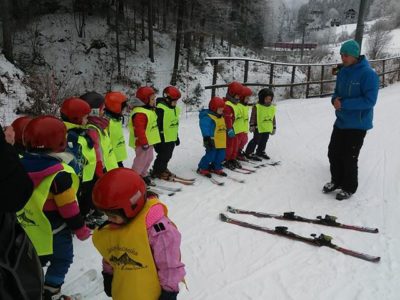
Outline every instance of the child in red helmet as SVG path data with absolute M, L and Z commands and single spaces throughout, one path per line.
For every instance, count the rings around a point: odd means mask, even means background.
M 242 123 L 240 126 L 240 133 L 237 134 L 238 142 L 238 152 L 237 159 L 243 161 L 247 160 L 246 159 L 243 150 L 246 145 L 248 141 L 249 123 L 249 99 L 252 94 L 252 90 L 248 87 L 244 85 L 240 96 L 240 101 L 238 104 L 239 109 L 242 111 Z
M 14 120 L 11 125 L 14 131 L 14 143 L 13 145 L 14 147 L 20 155 L 23 155 L 25 149 L 24 149 L 22 137 L 23 131 L 25 127 L 32 119 L 31 117 L 27 116 L 23 116 Z
M 181 98 L 181 93 L 175 86 L 169 86 L 164 89 L 162 98 L 158 98 L 157 101 L 156 111 L 158 128 L 160 133 L 161 142 L 154 145 L 157 156 L 154 162 L 151 174 L 153 178 L 158 178 L 167 180 L 175 175 L 168 170 L 168 164 L 172 156 L 175 146 L 179 146 L 180 142 L 178 134 L 180 109 L 177 105 L 177 101 Z
M 76 200 L 76 193 L 79 183 L 78 178 L 74 171 L 68 164 L 73 155 L 65 152 L 67 130 L 63 122 L 52 116 L 42 116 L 34 119 L 27 124 L 23 132 L 24 145 L 27 151 L 21 161 L 29 175 L 34 185 L 34 192 L 25 207 L 17 213 L 18 219 L 32 241 L 43 266 L 48 265 L 45 277 L 43 300 L 64 299 L 60 292 L 66 274 L 73 259 L 72 231 L 81 241 L 90 237 L 90 231 L 86 226 L 80 213 L 79 206 Z
M 148 186 L 153 184 L 149 175 L 148 174 L 148 170 L 153 159 L 154 145 L 159 143 L 161 141 L 157 123 L 157 116 L 155 112 L 156 98 L 154 89 L 150 87 L 141 87 L 136 91 L 136 96 L 141 102 L 142 106 L 137 106 L 131 111 L 129 126 L 130 133 L 129 146 L 135 149 L 136 156 L 133 162 L 132 169 L 136 171 L 145 181 Z
M 146 191 L 146 186 L 143 180 L 135 171 L 125 168 L 119 168 L 106 173 L 96 184 L 93 193 L 93 199 L 96 206 L 108 216 L 109 222 L 94 232 L 93 237 L 93 243 L 103 258 L 103 265 L 104 289 L 107 295 L 116 300 L 129 300 L 133 299 L 148 300 L 175 300 L 179 291 L 179 283 L 184 280 L 185 272 L 184 265 L 181 261 L 180 247 L 181 236 L 175 225 L 169 220 L 166 206 L 160 202 L 156 194 Z
M 123 132 L 123 114 L 124 110 L 127 105 L 127 96 L 120 92 L 108 92 L 105 96 L 105 102 L 104 117 L 108 119 L 109 121 L 108 131 L 115 156 L 119 167 L 123 167 L 123 161 L 127 158 L 127 154 L 125 138 Z
M 224 166 L 230 169 L 241 168 L 241 164 L 237 161 L 238 145 L 238 135 L 241 131 L 241 125 L 243 120 L 242 111 L 238 105 L 240 97 L 242 93 L 243 85 L 238 82 L 231 82 L 228 86 L 227 94 L 224 100 L 226 105 L 224 111 L 224 117 L 227 129 L 227 134 L 226 157 Z
M 208 177 L 211 177 L 211 172 L 221 176 L 228 176 L 223 170 L 222 163 L 224 161 L 226 154 L 226 132 L 227 130 L 223 116 L 225 105 L 224 100 L 218 97 L 213 97 L 209 103 L 209 109 L 203 109 L 199 115 L 199 123 L 203 139 L 203 143 L 206 150 L 205 154 L 199 162 L 197 172 L 201 175 Z
M 76 97 L 72 97 L 63 101 L 60 111 L 61 118 L 64 122 L 67 129 L 67 148 L 74 156 L 77 162 L 77 166 L 70 164 L 75 170 L 80 180 L 80 187 L 78 193 L 78 197 L 81 213 L 86 219 L 90 227 L 94 226 L 92 221 L 94 221 L 90 214 L 94 211 L 94 207 L 91 196 L 93 187 L 97 179 L 103 175 L 103 166 L 101 162 L 101 153 L 99 137 L 96 130 L 87 127 L 88 119 L 91 112 L 91 106 L 85 101 Z

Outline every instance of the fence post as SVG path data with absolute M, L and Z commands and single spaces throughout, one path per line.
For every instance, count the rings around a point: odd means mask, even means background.
M 309 90 L 310 84 L 309 84 L 311 76 L 311 65 L 308 65 L 307 72 L 307 77 L 306 92 L 306 98 L 309 98 Z
M 245 61 L 244 76 L 244 82 L 245 84 L 248 80 L 249 63 L 249 61 L 248 60 Z
M 385 60 L 382 60 L 382 84 L 384 88 L 385 86 Z
M 293 98 L 294 98 L 293 93 L 293 88 L 294 88 L 293 86 L 295 79 L 296 66 L 294 65 L 293 64 L 291 79 L 290 93 L 290 97 Z
M 325 66 L 323 64 L 321 67 L 321 79 L 320 90 L 320 94 L 321 98 L 323 94 L 323 86 L 324 74 L 324 70 Z
M 398 70 L 398 80 L 396 81 L 400 81 L 400 61 L 398 58 L 399 63 Z
M 270 68 L 270 72 L 269 83 L 271 85 L 273 84 L 274 68 L 274 64 L 271 64 Z
M 212 84 L 214 87 L 215 83 L 216 85 L 217 77 L 218 61 L 219 60 L 214 60 L 213 63 L 213 73 Z M 213 86 L 212 91 L 211 97 L 214 97 L 216 93 L 215 92 L 216 90 Z

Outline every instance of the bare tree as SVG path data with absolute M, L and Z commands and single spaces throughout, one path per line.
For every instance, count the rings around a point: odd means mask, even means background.
M 374 59 L 384 56 L 384 50 L 386 49 L 392 38 L 392 37 L 389 25 L 387 21 L 378 21 L 370 28 L 369 38 L 367 43 L 368 47 L 368 52 L 369 58 Z
M 174 66 L 171 81 L 171 85 L 176 85 L 177 80 L 179 63 L 179 59 L 182 35 L 182 31 L 183 23 L 185 8 L 185 1 L 187 0 L 177 0 L 178 2 L 177 26 L 176 38 L 175 53 Z
M 1 14 L 2 18 L 2 22 L 3 44 L 3 51 L 6 58 L 11 62 L 13 62 L 14 58 L 13 54 L 12 29 L 11 7 L 12 8 L 11 0 L 1 0 L 2 12 Z

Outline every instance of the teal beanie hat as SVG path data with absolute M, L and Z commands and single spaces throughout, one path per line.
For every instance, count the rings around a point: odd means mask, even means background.
M 359 58 L 360 54 L 360 47 L 357 41 L 353 40 L 349 40 L 345 42 L 344 42 L 341 47 L 340 50 L 340 54 L 346 54 L 356 58 Z

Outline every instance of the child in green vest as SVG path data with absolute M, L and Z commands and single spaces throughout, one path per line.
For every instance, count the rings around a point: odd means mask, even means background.
M 276 120 L 275 118 L 276 106 L 272 104 L 274 93 L 269 88 L 265 88 L 260 90 L 258 94 L 259 100 L 257 105 L 253 108 L 250 121 L 250 132 L 254 132 L 253 138 L 248 144 L 245 153 L 246 157 L 250 159 L 254 159 L 254 150 L 256 149 L 255 156 L 261 158 L 269 160 L 270 158 L 265 152 L 266 145 L 270 135 L 274 135 L 276 130 Z
M 159 143 L 161 141 L 157 123 L 157 116 L 155 112 L 156 97 L 154 89 L 150 87 L 141 87 L 136 91 L 136 96 L 141 102 L 142 106 L 134 107 L 131 113 L 129 123 L 130 136 L 129 141 L 129 146 L 135 149 L 136 156 L 133 162 L 132 169 L 138 173 L 143 178 L 147 185 L 153 185 L 150 177 L 148 174 L 148 170 L 153 159 L 154 153 L 154 145 Z
M 127 104 L 127 96 L 120 92 L 110 92 L 105 95 L 105 103 L 104 116 L 109 120 L 109 124 L 108 131 L 110 136 L 111 142 L 116 159 L 119 167 L 123 167 L 123 161 L 127 158 L 127 154 L 125 138 L 123 132 L 123 112 Z
M 180 91 L 174 86 L 167 86 L 163 92 L 163 98 L 157 99 L 156 111 L 158 128 L 160 133 L 161 142 L 154 145 L 157 156 L 154 162 L 151 174 L 153 178 L 158 178 L 167 180 L 175 176 L 168 169 L 168 164 L 172 156 L 175 146 L 179 146 L 180 142 L 178 134 L 180 109 L 177 105 L 177 101 L 180 99 L 181 95 Z
M 41 261 L 43 267 L 47 265 L 43 300 L 69 299 L 60 294 L 61 287 L 73 259 L 73 233 L 81 240 L 85 240 L 90 237 L 90 231 L 86 226 L 76 200 L 76 193 L 79 183 L 78 177 L 68 164 L 73 155 L 65 151 L 67 142 L 66 140 L 67 130 L 63 122 L 52 116 L 42 116 L 34 119 L 27 124 L 23 133 L 23 139 L 27 152 L 21 161 L 34 185 L 34 191 L 28 202 L 22 210 L 17 213 L 18 219 L 32 241 Z
M 239 109 L 242 111 L 242 126 L 241 124 L 242 129 L 240 133 L 236 136 L 238 136 L 238 152 L 237 159 L 241 161 L 246 161 L 245 155 L 243 150 L 246 145 L 248 141 L 249 123 L 249 113 L 250 105 L 248 104 L 250 96 L 252 95 L 252 91 L 249 87 L 245 86 L 243 86 L 240 97 L 240 101 L 238 104 Z

